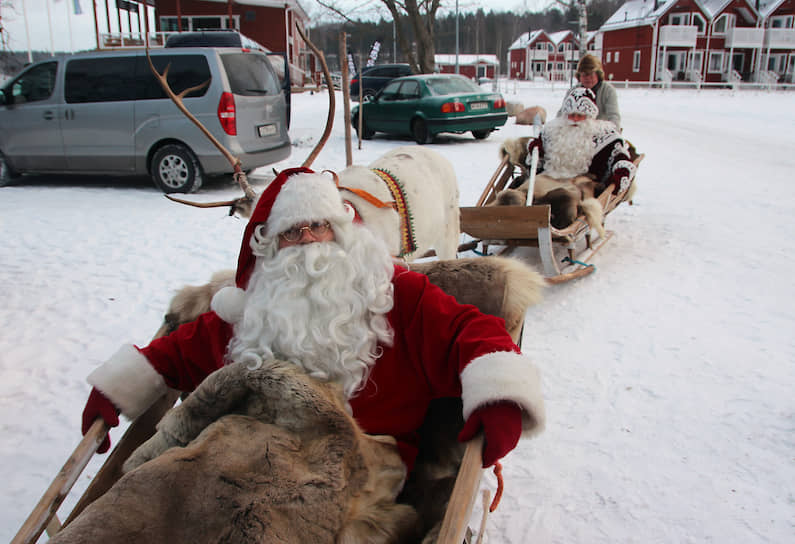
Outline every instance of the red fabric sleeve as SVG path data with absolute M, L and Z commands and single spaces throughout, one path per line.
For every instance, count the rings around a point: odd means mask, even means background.
M 169 387 L 182 391 L 192 391 L 208 375 L 223 365 L 227 346 L 232 334 L 232 326 L 222 320 L 212 311 L 198 317 L 195 321 L 181 325 L 178 329 L 169 335 L 153 340 L 148 346 L 138 349 L 163 378 Z
M 489 353 L 500 352 L 519 352 L 506 330 L 503 319 L 480 312 L 475 306 L 459 304 L 455 299 L 430 282 L 427 276 L 396 267 L 395 278 L 395 306 L 389 316 L 396 331 L 396 342 L 400 333 L 411 358 L 419 363 L 424 372 L 433 397 L 461 396 L 460 373 L 473 359 Z

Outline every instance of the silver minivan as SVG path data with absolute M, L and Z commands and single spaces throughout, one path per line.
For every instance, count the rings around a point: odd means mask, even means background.
M 232 166 L 210 141 L 167 97 L 152 73 L 143 50 L 130 51 L 99 51 L 51 58 L 29 66 L 0 89 L 0 186 L 7 184 L 22 173 L 57 173 L 150 175 L 157 186 L 167 193 L 196 191 L 202 184 L 203 176 L 232 173 Z M 267 55 L 244 48 L 217 48 L 190 47 L 150 50 L 153 63 L 161 74 L 168 65 L 168 81 L 175 94 L 208 81 L 208 85 L 188 93 L 184 99 L 185 106 L 241 163 L 245 171 L 285 159 L 291 153 L 285 93 Z

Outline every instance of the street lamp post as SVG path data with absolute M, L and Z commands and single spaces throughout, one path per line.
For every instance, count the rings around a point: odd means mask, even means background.
M 455 7 L 456 14 L 455 17 L 455 32 L 456 36 L 455 43 L 455 73 L 458 74 L 459 72 L 459 7 L 458 0 L 456 0 Z

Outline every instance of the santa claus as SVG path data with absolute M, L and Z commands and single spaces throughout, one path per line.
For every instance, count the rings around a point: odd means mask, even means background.
M 354 219 L 331 178 L 304 168 L 283 171 L 263 193 L 245 229 L 236 272 L 236 286 L 223 289 L 214 296 L 211 311 L 144 347 L 126 346 L 88 376 L 93 388 L 83 413 L 83 432 L 100 416 L 111 426 L 118 425 L 118 411 L 132 419 L 141 414 L 169 387 L 191 392 L 210 373 L 227 364 L 259 365 L 273 357 L 291 362 L 318 380 L 341 383 L 354 417 L 365 432 L 395 436 L 402 459 L 411 470 L 417 453 L 417 433 L 431 399 L 443 397 L 462 397 L 465 426 L 458 438 L 468 440 L 482 428 L 485 436 L 483 466 L 490 466 L 514 448 L 520 437 L 539 433 L 545 423 L 538 371 L 510 339 L 502 320 L 456 302 L 422 275 L 394 265 L 384 243 Z
M 626 189 L 636 168 L 630 158 L 629 147 L 614 124 L 608 121 L 595 119 L 599 113 L 594 93 L 590 89 L 583 87 L 576 87 L 566 96 L 561 110 L 562 116 L 550 120 L 544 127 L 539 137 L 530 140 L 527 147 L 526 163 L 529 167 L 533 149 L 538 147 L 540 160 L 539 169 L 546 176 L 557 179 L 573 178 L 586 173 L 591 174 L 604 188 L 611 183 L 615 184 L 614 193 Z
M 637 169 L 631 159 L 629 145 L 611 121 L 597 120 L 598 109 L 594 93 L 586 87 L 576 87 L 565 97 L 560 116 L 547 122 L 538 137 L 505 140 L 500 153 L 508 156 L 512 163 L 525 169 L 525 174 L 514 182 L 509 189 L 499 192 L 494 205 L 524 205 L 529 188 L 528 169 L 532 167 L 533 150 L 538 150 L 539 161 L 536 168 L 540 173 L 535 179 L 532 200 L 534 204 L 551 204 L 551 224 L 558 229 L 566 228 L 580 215 L 584 215 L 588 224 L 604 238 L 602 206 L 595 198 L 612 184 L 614 194 L 627 189 Z

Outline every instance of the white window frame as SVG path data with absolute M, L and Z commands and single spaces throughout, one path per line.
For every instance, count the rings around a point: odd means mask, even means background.
M 611 63 L 611 52 L 606 52 L 605 59 L 605 63 Z
M 674 26 L 690 26 L 690 12 L 677 12 L 669 15 L 668 24 Z
M 724 59 L 724 51 L 710 51 L 708 55 L 708 73 L 723 73 Z M 713 66 L 713 59 L 719 59 L 718 66 L 717 68 Z
M 545 42 L 537 42 L 536 45 L 535 49 L 538 50 L 542 50 L 542 51 L 547 49 L 546 44 Z
M 793 28 L 793 15 L 783 15 L 779 16 L 774 16 L 770 18 L 769 28 Z
M 619 61 L 619 51 L 616 51 L 614 55 L 614 59 L 613 61 L 614 63 L 618 63 Z
M 696 23 L 696 19 L 699 19 L 701 22 L 701 28 L 697 32 L 698 35 L 704 35 L 708 26 L 707 22 L 700 12 L 693 12 L 691 22 L 693 26 L 698 26 Z
M 734 14 L 724 13 L 715 19 L 713 25 L 713 29 L 712 33 L 715 35 L 725 35 L 730 29 L 734 27 Z M 718 30 L 717 27 L 722 21 L 724 26 L 723 30 Z
M 695 51 L 690 51 L 688 54 L 688 65 L 691 70 L 700 73 L 702 72 L 703 64 L 703 50 L 697 50 Z
M 191 15 L 182 15 L 183 21 L 187 20 L 187 28 L 183 25 L 182 31 L 194 31 L 194 18 L 204 19 L 217 18 L 220 20 L 221 25 L 220 29 L 228 29 L 226 25 L 228 21 L 228 14 L 224 13 L 215 15 L 213 14 L 189 16 Z M 161 28 L 166 27 L 165 22 L 171 20 L 176 21 L 178 16 L 172 15 L 167 16 L 160 16 Z M 233 15 L 232 18 L 234 25 L 234 29 L 240 29 L 240 15 Z
M 633 54 L 633 63 L 632 70 L 636 73 L 640 71 L 641 57 L 641 51 L 639 50 L 635 50 Z

